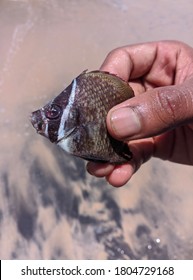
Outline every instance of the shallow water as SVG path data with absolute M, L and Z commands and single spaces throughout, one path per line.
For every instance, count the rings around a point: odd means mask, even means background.
M 56 95 L 78 74 L 85 69 L 98 69 L 108 52 L 118 46 L 139 42 L 164 39 L 177 39 L 193 45 L 192 29 L 193 25 L 193 4 L 191 0 L 181 1 L 160 1 L 155 4 L 153 0 L 146 0 L 139 2 L 129 0 L 121 1 L 99 0 L 101 1 L 75 0 L 24 1 L 0 1 L 0 126 L 1 130 L 0 145 L 1 149 L 0 170 L 0 258 L 7 259 L 186 259 L 193 259 L 193 219 L 192 214 L 193 206 L 193 175 L 192 168 L 156 160 L 152 160 L 143 166 L 140 170 L 126 186 L 120 189 L 114 189 L 103 180 L 94 178 L 86 173 L 84 161 L 66 155 L 56 146 L 36 134 L 29 121 L 30 112 L 40 107 Z

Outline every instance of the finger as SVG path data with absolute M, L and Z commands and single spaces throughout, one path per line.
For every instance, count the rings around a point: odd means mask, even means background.
M 129 146 L 133 154 L 133 159 L 129 162 L 121 165 L 103 164 L 95 163 L 90 161 L 87 165 L 87 169 L 90 174 L 95 176 L 98 177 L 106 177 L 106 179 L 112 186 L 116 187 L 120 187 L 126 184 L 137 170 L 140 168 L 141 164 L 142 164 L 148 160 L 153 155 L 154 151 L 154 141 L 153 137 L 148 139 L 142 140 L 136 140 L 129 142 Z
M 127 140 L 136 139 L 158 135 L 168 130 L 180 125 L 193 119 L 193 113 L 192 109 L 193 105 L 193 79 L 192 79 L 179 86 L 171 86 L 158 88 L 154 89 L 130 99 L 123 103 L 116 106 L 109 111 L 107 118 L 107 126 L 110 133 L 113 137 L 122 140 Z
M 126 184 L 132 176 L 134 174 L 135 170 L 134 166 L 129 164 L 124 164 L 122 165 L 116 166 L 110 174 L 106 176 L 106 179 L 109 183 L 110 184 L 115 187 L 120 187 Z
M 150 44 L 142 44 L 125 47 L 118 48 L 110 52 L 107 56 L 101 67 L 101 70 L 107 71 L 111 73 L 115 74 L 127 81 L 128 80 L 134 78 L 136 78 L 141 76 L 149 70 L 155 58 L 156 52 L 156 44 L 152 43 L 148 43 Z
M 92 162 L 88 162 L 86 167 L 88 172 L 92 175 L 96 176 L 97 177 L 104 177 L 108 175 L 113 171 L 114 167 L 114 165 L 106 163 L 106 164 Z
M 110 184 L 115 187 L 120 187 L 126 184 L 135 172 L 135 168 L 134 165 L 128 164 L 119 165 L 103 164 L 91 162 L 90 161 L 87 165 L 87 170 L 90 174 L 95 176 L 98 177 L 106 177 L 106 179 L 109 183 Z
M 154 148 L 155 150 L 154 144 L 154 140 L 153 138 L 149 138 L 147 139 L 130 141 L 129 146 L 133 154 L 133 158 L 129 163 L 118 166 L 115 166 L 115 167 L 112 172 L 110 172 L 107 176 L 106 174 L 106 179 L 112 186 L 116 187 L 120 187 L 126 184 L 140 167 L 141 165 L 150 159 L 150 158 L 154 153 Z
M 153 42 L 134 45 L 127 46 L 116 49 L 110 52 L 101 66 L 101 70 L 110 71 L 108 72 L 113 73 L 128 81 L 129 80 L 136 79 L 145 76 L 148 83 L 154 83 L 160 86 L 164 85 L 168 85 L 172 83 L 175 72 L 177 57 L 180 50 L 184 45 L 181 43 L 173 41 L 162 41 L 160 42 Z

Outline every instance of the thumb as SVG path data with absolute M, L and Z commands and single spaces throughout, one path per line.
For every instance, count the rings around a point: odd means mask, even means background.
M 129 140 L 143 138 L 157 135 L 189 121 L 193 119 L 193 79 L 178 86 L 170 86 L 155 88 L 130 99 L 112 108 L 109 112 L 107 118 L 107 126 L 110 134 L 115 138 L 123 140 Z

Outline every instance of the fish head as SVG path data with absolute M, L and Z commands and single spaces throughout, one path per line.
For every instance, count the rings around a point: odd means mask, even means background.
M 59 143 L 63 139 L 68 137 L 76 128 L 78 122 L 77 119 L 77 111 L 75 105 L 74 107 L 76 85 L 76 81 L 75 81 L 55 98 L 46 105 L 40 109 L 32 112 L 30 119 L 33 126 L 39 134 L 47 138 L 54 143 Z

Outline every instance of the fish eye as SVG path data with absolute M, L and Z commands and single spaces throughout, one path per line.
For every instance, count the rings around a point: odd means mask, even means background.
M 45 114 L 46 118 L 51 119 L 55 119 L 59 117 L 61 113 L 62 110 L 60 106 L 56 104 L 51 104 L 47 110 L 46 110 Z

